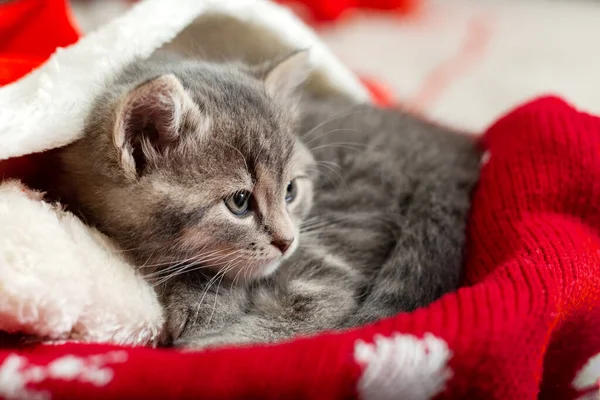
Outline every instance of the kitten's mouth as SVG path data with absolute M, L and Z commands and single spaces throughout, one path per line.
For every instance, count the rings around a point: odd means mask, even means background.
M 294 253 L 298 246 L 298 240 L 294 240 L 294 241 L 288 250 L 282 255 L 281 254 L 269 259 L 258 262 L 250 267 L 254 272 L 254 279 L 263 278 L 268 276 L 275 272 L 279 268 L 282 263 Z
M 283 255 L 277 250 L 273 250 L 268 257 L 258 258 L 249 254 L 247 258 L 239 254 L 238 250 L 234 249 L 221 250 L 219 251 L 230 253 L 225 257 L 221 257 L 218 262 L 212 265 L 212 269 L 235 283 L 242 283 L 249 282 L 272 275 L 278 269 L 285 259 L 289 258 L 295 251 L 298 245 L 298 241 L 296 239 L 293 244 Z

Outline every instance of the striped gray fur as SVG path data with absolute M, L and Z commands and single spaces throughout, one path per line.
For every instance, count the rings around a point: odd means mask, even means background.
M 459 281 L 471 192 L 478 178 L 480 153 L 473 138 L 424 121 L 397 110 L 385 110 L 339 98 L 297 98 L 295 90 L 308 73 L 305 55 L 298 53 L 254 68 L 238 63 L 219 64 L 164 56 L 134 64 L 103 89 L 87 119 L 84 138 L 58 151 L 57 181 L 52 195 L 111 238 L 156 287 L 166 310 L 168 341 L 176 346 L 202 347 L 272 341 L 367 323 L 399 312 L 414 310 L 457 288 Z M 231 196 L 244 189 L 251 195 L 247 212 L 238 217 L 232 214 Z

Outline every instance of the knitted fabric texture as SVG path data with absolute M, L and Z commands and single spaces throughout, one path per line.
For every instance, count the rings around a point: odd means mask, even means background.
M 370 326 L 338 334 L 328 333 L 279 345 L 185 353 L 173 350 L 70 344 L 24 348 L 6 348 L 0 351 L 0 396 L 11 398 L 49 394 L 56 398 L 179 398 L 197 395 L 213 399 L 259 398 L 334 399 L 338 398 L 391 399 L 461 398 L 480 399 L 554 399 L 595 398 L 598 391 L 600 340 L 600 234 L 600 212 L 596 203 L 600 193 L 600 119 L 581 113 L 557 98 L 543 98 L 517 109 L 491 127 L 482 139 L 489 155 L 473 198 L 473 206 L 468 230 L 469 247 L 463 288 L 414 313 L 398 315 Z

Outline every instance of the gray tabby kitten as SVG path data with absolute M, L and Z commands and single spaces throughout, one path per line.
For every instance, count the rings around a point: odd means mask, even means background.
M 473 138 L 424 121 L 397 110 L 387 110 L 367 105 L 358 105 L 344 98 L 309 98 L 302 100 L 300 118 L 296 129 L 303 144 L 311 150 L 317 170 L 313 188 L 313 205 L 307 218 L 300 224 L 298 249 L 274 274 L 249 284 L 245 291 L 230 283 L 208 284 L 195 273 L 182 275 L 170 282 L 165 296 L 170 322 L 176 334 L 175 346 L 202 348 L 245 343 L 272 342 L 295 336 L 361 325 L 424 306 L 459 286 L 471 193 L 478 179 L 481 153 Z
M 296 116 L 294 91 L 308 73 L 306 53 L 299 52 L 277 62 L 253 68 L 233 64 L 221 65 L 169 58 L 136 63 L 105 90 L 88 118 L 84 138 L 60 151 L 61 172 L 58 196 L 86 220 L 114 239 L 131 259 L 157 286 L 167 312 L 169 337 L 178 346 L 201 347 L 271 341 L 370 322 L 386 316 L 423 306 L 458 286 L 471 189 L 478 178 L 480 154 L 473 139 L 395 111 L 356 105 L 344 99 L 304 99 Z

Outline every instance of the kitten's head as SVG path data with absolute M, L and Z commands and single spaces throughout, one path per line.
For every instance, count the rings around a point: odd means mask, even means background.
M 87 122 L 87 131 L 85 137 L 66 149 L 63 156 L 68 184 L 83 217 L 114 238 L 138 266 L 146 266 L 148 271 L 163 271 L 165 277 L 171 272 L 204 268 L 221 272 L 230 278 L 253 279 L 272 273 L 298 246 L 299 223 L 309 211 L 312 200 L 312 157 L 294 133 L 293 92 L 308 74 L 307 52 L 298 52 L 277 63 L 259 68 L 183 61 L 160 64 L 147 71 L 142 68 L 130 73 L 118 95 L 109 95 L 99 101 Z

